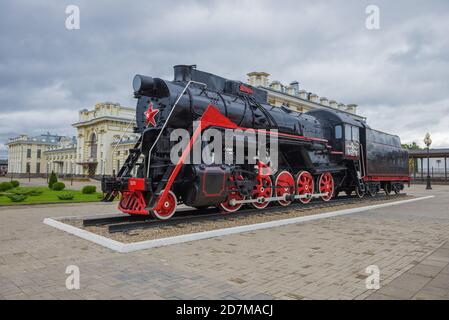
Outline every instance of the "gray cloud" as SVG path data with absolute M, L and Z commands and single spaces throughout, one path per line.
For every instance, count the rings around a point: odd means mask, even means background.
M 134 74 L 140 73 L 167 78 L 172 78 L 172 65 L 197 63 L 200 69 L 235 79 L 245 80 L 247 72 L 257 70 L 272 73 L 271 78 L 287 82 L 298 79 L 303 88 L 345 103 L 359 103 L 361 114 L 368 116 L 368 122 L 374 127 L 399 134 L 404 141 L 421 140 L 427 130 L 434 134 L 435 146 L 449 146 L 448 114 L 449 70 L 449 3 L 445 1 L 374 1 L 381 9 L 381 30 L 369 31 L 365 28 L 365 9 L 372 1 L 182 1 L 135 1 L 130 3 L 105 1 L 49 1 L 44 4 L 33 1 L 2 1 L 0 16 L 0 151 L 8 137 L 21 133 L 37 134 L 50 129 L 62 133 L 71 133 L 70 123 L 76 122 L 78 109 L 89 108 L 99 101 L 114 101 L 133 106 L 131 80 Z M 81 30 L 65 30 L 65 7 L 70 4 L 79 5 L 81 12 Z

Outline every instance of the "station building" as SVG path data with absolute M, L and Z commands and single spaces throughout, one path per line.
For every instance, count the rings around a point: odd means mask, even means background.
M 263 90 L 267 92 L 268 98 L 268 103 L 275 106 L 286 106 L 298 112 L 306 112 L 313 109 L 322 108 L 330 109 L 345 113 L 354 118 L 365 122 L 366 118 L 357 114 L 358 105 L 354 104 L 344 104 L 334 100 L 330 100 L 326 97 L 321 97 L 314 93 L 301 89 L 298 81 L 292 81 L 289 85 L 285 85 L 278 81 L 269 81 L 270 74 L 263 72 L 252 72 L 247 74 L 248 78 L 248 84 Z
M 47 151 L 57 147 L 60 142 L 69 138 L 48 133 L 37 136 L 30 136 L 23 134 L 17 137 L 11 138 L 9 140 L 6 144 L 8 148 L 8 172 L 17 175 L 36 174 L 38 175 L 47 173 L 48 165 L 44 153 Z
M 118 172 L 128 156 L 129 149 L 133 148 L 139 137 L 133 131 L 135 124 L 135 108 L 122 106 L 117 103 L 105 102 L 96 104 L 91 110 L 85 109 L 79 111 L 79 118 L 77 122 L 71 125 L 76 129 L 76 137 L 67 137 L 49 134 L 33 137 L 23 135 L 11 139 L 7 144 L 9 150 L 8 157 L 8 172 L 13 175 L 36 176 L 43 176 L 53 171 L 62 176 L 69 175 L 97 177 L 103 175 L 111 175 Z M 346 105 L 300 89 L 298 82 L 294 81 L 288 85 L 284 85 L 278 81 L 269 82 L 269 74 L 264 72 L 250 72 L 248 76 L 248 83 L 267 92 L 269 104 L 279 107 L 283 105 L 300 112 L 304 112 L 318 108 L 327 108 L 343 112 L 364 122 L 365 118 L 357 114 L 357 105 L 353 104 Z

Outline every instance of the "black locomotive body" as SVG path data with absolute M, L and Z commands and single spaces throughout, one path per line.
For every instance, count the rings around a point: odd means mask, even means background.
M 266 92 L 237 81 L 233 81 L 197 70 L 195 66 L 176 65 L 174 81 L 170 81 L 138 75 L 134 78 L 133 85 L 137 101 L 135 131 L 140 137 L 117 176 L 103 178 L 102 187 L 106 194 L 105 201 L 112 201 L 116 195 L 121 194 L 119 209 L 128 214 L 150 214 L 159 219 L 169 219 L 175 213 L 177 205 L 181 203 L 198 208 L 216 206 L 227 212 L 237 211 L 244 205 L 250 205 L 262 210 L 270 204 L 286 206 L 296 200 L 305 204 L 316 198 L 328 201 L 342 191 L 349 194 L 355 191 L 360 198 L 366 193 L 373 195 L 383 188 L 388 194 L 392 191 L 399 192 L 408 180 L 408 169 L 407 152 L 401 149 L 399 138 L 370 129 L 363 121 L 356 120 L 346 113 L 323 108 L 303 113 L 296 112 L 286 107 L 275 107 L 268 104 Z M 212 141 L 216 142 L 221 148 L 208 149 L 204 147 Z M 195 147 L 201 151 L 199 159 L 195 159 Z M 239 154 L 238 146 L 244 146 L 243 155 Z M 216 135 L 204 135 L 211 128 Z M 178 151 L 183 135 L 186 141 Z

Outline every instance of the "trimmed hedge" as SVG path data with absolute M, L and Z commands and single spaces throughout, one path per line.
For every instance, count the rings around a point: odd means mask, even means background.
M 81 191 L 82 191 L 83 194 L 92 194 L 96 192 L 96 186 L 88 185 L 86 186 L 84 186 Z
M 13 189 L 14 187 L 11 182 L 4 182 L 0 183 L 0 192 L 5 191 L 7 191 Z
M 22 202 L 27 199 L 27 196 L 26 195 L 12 194 L 8 194 L 7 197 L 13 202 Z
M 71 200 L 75 197 L 74 196 L 72 193 L 69 193 L 65 192 L 67 193 L 62 193 L 56 196 L 61 200 Z
M 60 191 L 65 189 L 65 184 L 62 182 L 56 182 L 52 185 L 52 189 L 55 191 Z
M 9 192 L 19 195 L 34 196 L 38 196 L 42 194 L 43 192 L 42 190 L 32 189 L 27 189 L 23 188 L 25 189 L 18 189 L 12 190 Z
M 10 182 L 14 188 L 16 188 L 20 186 L 20 182 L 16 180 L 11 180 Z

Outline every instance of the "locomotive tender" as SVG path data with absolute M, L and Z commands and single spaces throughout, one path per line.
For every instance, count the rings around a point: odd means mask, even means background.
M 401 146 L 399 137 L 371 129 L 365 122 L 355 119 L 345 112 L 322 107 L 305 113 L 296 112 L 286 107 L 276 107 L 268 104 L 266 91 L 242 83 L 197 70 L 196 66 L 180 65 L 174 67 L 174 81 L 169 81 L 140 75 L 136 75 L 133 81 L 134 94 L 137 99 L 135 132 L 141 136 L 117 175 L 102 178 L 102 188 L 106 195 L 103 201 L 111 201 L 120 194 L 119 209 L 125 213 L 135 215 L 151 215 L 158 219 L 170 219 L 174 214 L 178 204 L 182 203 L 195 208 L 219 207 L 223 212 L 235 212 L 245 204 L 263 210 L 270 204 L 286 206 L 297 200 L 307 205 L 315 197 L 327 202 L 342 192 L 362 197 L 366 194 L 374 196 L 382 189 L 388 194 L 392 192 L 399 193 L 408 181 L 408 154 Z M 200 135 L 209 127 L 223 132 L 228 129 L 251 129 L 255 132 L 275 136 L 278 154 L 277 172 L 270 171 L 270 155 L 258 155 L 242 164 L 235 161 L 235 149 L 222 151 L 231 155 L 231 161 L 224 164 L 193 163 L 189 161 L 194 143 L 204 144 Z M 187 129 L 190 134 L 189 141 L 176 163 L 171 162 L 170 152 L 176 143 L 169 138 L 174 129 Z M 248 143 L 245 137 L 236 134 L 233 138 Z M 266 145 L 270 146 L 272 139 L 266 139 Z M 200 121 L 200 126 L 193 126 L 194 121 Z

